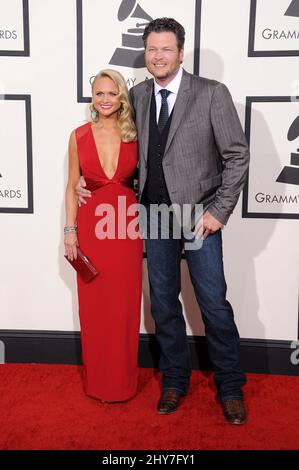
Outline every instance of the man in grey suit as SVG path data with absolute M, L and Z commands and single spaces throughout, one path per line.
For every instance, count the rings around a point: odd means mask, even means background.
M 141 83 L 131 89 L 131 98 L 135 113 L 139 145 L 139 196 L 148 213 L 148 224 L 150 224 L 150 209 L 153 204 L 180 204 L 203 204 L 203 216 L 197 221 L 194 231 L 194 245 L 201 232 L 203 241 L 200 249 L 185 249 L 186 259 L 196 297 L 202 313 L 210 358 L 214 368 L 216 386 L 226 421 L 232 424 L 242 424 L 246 422 L 246 412 L 243 400 L 242 386 L 247 382 L 240 366 L 239 335 L 234 320 L 233 310 L 226 298 L 226 284 L 223 271 L 221 230 L 228 220 L 236 204 L 247 174 L 249 159 L 248 146 L 228 89 L 223 84 L 187 73 L 180 65 L 183 61 L 185 33 L 184 29 L 176 20 L 169 18 L 154 19 L 145 29 L 144 36 L 146 66 L 154 78 Z M 162 394 L 158 403 L 158 414 L 168 414 L 176 411 L 188 389 L 191 370 L 185 323 L 179 298 L 180 290 L 180 269 L 181 253 L 187 241 L 186 237 L 163 239 L 160 232 L 158 238 L 147 238 L 146 243 L 152 314 L 156 325 L 156 335 L 160 348 L 160 368 L 162 372 Z M 173 228 L 172 218 L 169 223 L 170 235 Z M 86 194 L 82 189 L 78 195 Z

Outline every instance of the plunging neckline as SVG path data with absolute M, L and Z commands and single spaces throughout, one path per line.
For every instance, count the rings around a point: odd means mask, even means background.
M 91 122 L 90 129 L 91 133 L 93 142 L 95 148 L 95 152 L 99 163 L 99 165 L 103 173 L 107 180 L 112 181 L 115 177 L 118 171 L 120 158 L 123 140 L 122 142 L 122 138 L 120 141 L 118 156 L 118 158 L 115 172 L 111 178 L 108 177 L 105 171 L 101 162 L 101 161 L 97 147 L 95 138 L 92 127 L 92 123 Z

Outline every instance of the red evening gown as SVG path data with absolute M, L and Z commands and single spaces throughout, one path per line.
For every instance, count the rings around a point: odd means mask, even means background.
M 83 368 L 83 381 L 86 394 L 103 401 L 124 401 L 134 396 L 137 388 L 137 361 L 140 319 L 142 280 L 142 241 L 135 223 L 137 210 L 134 215 L 127 215 L 126 210 L 131 204 L 136 204 L 136 196 L 132 188 L 133 178 L 137 163 L 137 142 L 121 142 L 117 169 L 112 179 L 107 177 L 101 165 L 90 122 L 75 130 L 80 167 L 88 187 L 92 192 L 92 197 L 87 199 L 87 203 L 78 209 L 78 241 L 83 252 L 97 268 L 100 273 L 94 280 L 87 284 L 77 277 Z M 108 215 L 105 211 L 100 215 L 100 204 L 109 204 L 115 212 L 115 229 L 116 237 L 99 239 L 96 235 L 96 227 L 106 228 L 104 218 Z M 122 219 L 126 229 L 130 221 L 136 229 L 137 238 L 133 239 L 118 233 L 118 216 Z M 123 205 L 125 200 L 126 207 L 118 208 L 119 195 Z

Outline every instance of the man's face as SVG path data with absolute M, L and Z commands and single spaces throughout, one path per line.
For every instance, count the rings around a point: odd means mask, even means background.
M 178 49 L 177 40 L 175 34 L 171 32 L 151 32 L 147 39 L 147 45 L 145 51 L 145 59 L 146 65 L 149 71 L 155 78 L 157 82 L 162 86 L 166 86 L 175 76 L 180 66 L 180 64 L 183 60 L 184 51 Z

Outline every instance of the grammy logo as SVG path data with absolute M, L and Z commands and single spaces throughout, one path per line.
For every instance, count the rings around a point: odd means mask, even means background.
M 128 18 L 136 18 L 142 21 L 136 23 L 136 28 L 131 28 L 126 31 L 128 32 L 122 35 L 122 47 L 116 48 L 116 49 L 109 63 L 109 64 L 135 68 L 141 68 L 145 67 L 144 54 L 144 47 L 142 38 L 145 27 L 152 19 L 140 6 L 136 0 L 122 0 L 121 4 L 118 11 L 118 20 L 122 22 Z
M 285 166 L 278 177 L 276 181 L 278 182 L 299 185 L 299 153 L 291 153 L 291 166 Z M 289 141 L 292 141 L 299 137 L 299 116 L 297 116 L 291 125 L 289 129 L 287 137 Z M 299 149 L 296 150 L 299 152 Z

